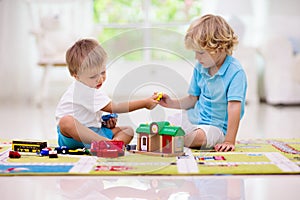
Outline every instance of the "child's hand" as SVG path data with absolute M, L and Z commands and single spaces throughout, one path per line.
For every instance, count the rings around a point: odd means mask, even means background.
M 215 150 L 219 152 L 223 152 L 234 151 L 235 149 L 235 145 L 233 143 L 229 142 L 222 142 L 224 143 L 216 144 L 214 148 L 215 148 Z
M 171 102 L 172 101 L 170 97 L 166 94 L 162 93 L 162 96 L 159 101 L 159 105 L 163 106 L 164 107 L 169 107 L 169 105 Z M 156 94 L 158 98 L 159 93 L 155 93 L 155 96 Z
M 146 107 L 145 105 L 146 108 L 151 110 L 152 109 L 156 107 L 159 102 L 157 101 L 157 97 L 159 97 L 155 94 L 151 96 L 151 97 L 146 99 Z
M 115 128 L 116 127 L 117 119 L 118 118 L 111 118 L 106 121 L 104 121 L 103 120 L 102 125 L 110 129 Z

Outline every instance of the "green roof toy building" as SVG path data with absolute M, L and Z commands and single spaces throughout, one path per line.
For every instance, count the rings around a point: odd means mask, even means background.
M 184 137 L 185 133 L 182 128 L 178 126 L 174 126 L 170 125 L 170 123 L 166 121 L 163 121 L 159 122 L 153 122 L 150 124 L 140 124 L 140 125 L 136 130 L 137 135 L 138 133 L 137 144 L 137 150 L 140 151 L 156 152 L 167 153 L 174 153 L 183 152 L 184 142 Z

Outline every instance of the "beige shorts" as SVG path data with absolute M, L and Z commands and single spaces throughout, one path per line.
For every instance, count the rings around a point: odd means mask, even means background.
M 221 129 L 217 127 L 210 125 L 195 125 L 190 123 L 187 116 L 187 112 L 184 111 L 183 113 L 177 114 L 174 115 L 169 117 L 168 120 L 170 123 L 179 126 L 181 126 L 184 131 L 185 131 L 186 135 L 187 135 L 198 129 L 202 129 L 206 135 L 207 140 L 206 143 L 206 148 L 211 148 L 215 146 L 216 144 L 224 142 L 225 138 L 225 137 Z

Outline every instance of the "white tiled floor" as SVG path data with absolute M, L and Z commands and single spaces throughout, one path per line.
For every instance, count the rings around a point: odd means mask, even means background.
M 189 199 L 232 199 L 299 199 L 300 175 L 261 176 L 211 176 L 191 177 L 187 176 L 173 177 L 140 176 L 122 177 L 87 177 L 77 176 L 71 177 L 67 176 L 35 177 L 0 177 L 0 199 L 61 199 Z M 55 104 L 47 103 L 41 110 L 30 104 L 13 103 L 1 102 L 0 109 L 0 137 L 7 139 L 24 138 L 35 139 L 56 139 L 54 112 L 55 110 Z M 300 137 L 300 107 L 295 106 L 291 107 L 276 107 L 263 104 L 249 104 L 239 130 L 238 139 L 261 138 L 289 138 Z M 156 107 L 155 110 L 150 111 L 144 110 L 138 111 L 128 114 L 121 114 L 119 120 L 119 124 L 128 124 L 135 126 L 144 120 L 158 119 L 162 120 L 175 111 L 165 110 Z

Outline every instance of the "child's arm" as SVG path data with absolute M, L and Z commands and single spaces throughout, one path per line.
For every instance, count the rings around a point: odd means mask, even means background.
M 198 99 L 198 97 L 190 95 L 179 99 L 171 99 L 167 94 L 163 94 L 162 98 L 159 103 L 159 105 L 163 106 L 163 107 L 179 109 L 188 109 L 194 107 L 194 106 Z
M 124 113 L 129 112 L 140 109 L 145 108 L 149 109 L 153 109 L 158 103 L 157 99 L 156 101 L 157 95 L 153 95 L 152 97 L 144 99 L 127 102 L 117 103 L 111 102 L 102 109 L 102 111 L 108 112 L 111 113 Z
M 216 151 L 234 151 L 235 147 L 236 136 L 237 134 L 240 120 L 241 106 L 241 102 L 239 101 L 229 101 L 228 104 L 228 122 L 227 133 L 225 137 L 225 141 L 223 143 L 219 144 L 216 145 L 215 148 Z

